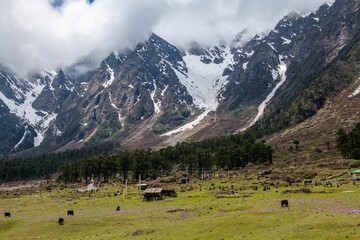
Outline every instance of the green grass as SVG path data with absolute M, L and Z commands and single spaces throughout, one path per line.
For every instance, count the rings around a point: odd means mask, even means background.
M 260 186 L 258 192 L 249 188 L 239 192 L 240 187 L 245 188 L 255 181 L 246 181 L 239 179 L 225 179 L 202 182 L 202 192 L 199 183 L 192 184 L 194 190 L 180 193 L 180 185 L 173 185 L 178 191 L 178 197 L 155 202 L 143 202 L 140 194 L 134 187 L 130 187 L 128 196 L 124 199 L 113 194 L 121 187 L 113 184 L 104 187 L 95 194 L 80 194 L 71 189 L 57 190 L 42 193 L 36 192 L 30 195 L 0 195 L 0 212 L 11 211 L 12 217 L 7 219 L 0 215 L 0 239 L 179 239 L 327 239 L 359 239 L 360 229 L 357 225 L 360 221 L 360 187 L 349 182 L 339 187 L 329 188 L 321 186 L 310 188 L 315 193 L 307 194 L 282 194 L 285 189 L 296 189 L 302 187 L 272 187 L 267 191 L 263 191 Z M 238 192 L 238 196 L 249 195 L 251 197 L 223 198 L 217 198 L 216 194 L 219 186 L 226 186 L 230 188 L 232 184 Z M 280 208 L 281 199 L 289 199 L 290 208 Z M 65 217 L 65 225 L 59 226 L 57 222 L 59 217 Z M 66 216 L 66 211 L 70 209 L 74 210 L 75 216 Z M 122 212 L 116 212 L 115 207 L 121 205 Z M 358 210 L 352 214 L 353 209 Z

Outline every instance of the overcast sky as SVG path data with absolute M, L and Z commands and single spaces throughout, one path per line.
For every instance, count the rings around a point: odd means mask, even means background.
M 0 0 L 0 60 L 21 74 L 34 70 L 59 67 L 68 65 L 87 55 L 92 55 L 99 61 L 105 57 L 113 50 L 128 47 L 133 47 L 138 42 L 144 40 L 149 33 L 153 31 L 173 44 L 185 48 L 189 43 L 196 41 L 203 45 L 213 45 L 221 40 L 230 41 L 246 27 L 251 35 L 265 32 L 273 28 L 283 16 L 292 11 L 302 12 L 313 11 L 322 4 L 329 1 L 323 0 L 96 0 L 90 5 L 87 0 L 65 0 L 62 6 L 54 8 L 50 0 Z

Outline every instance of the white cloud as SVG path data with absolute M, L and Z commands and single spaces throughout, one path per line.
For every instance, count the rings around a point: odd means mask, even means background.
M 0 60 L 22 74 L 29 71 L 68 65 L 81 58 L 90 54 L 98 60 L 103 59 L 111 50 L 134 46 L 138 42 L 144 39 L 152 30 L 172 43 L 182 46 L 194 41 L 207 45 L 217 43 L 220 39 L 229 40 L 243 29 L 248 28 L 253 33 L 265 31 L 273 27 L 282 16 L 293 10 L 302 11 L 306 9 L 315 9 L 326 0 L 259 0 L 255 1 L 241 0 L 96 0 L 93 4 L 89 5 L 86 0 L 66 0 L 62 8 L 54 9 L 48 0 L 0 0 Z
M 164 13 L 165 7 L 160 0 L 99 0 L 90 5 L 84 0 L 67 0 L 62 8 L 54 9 L 47 0 L 0 0 L 0 30 L 2 34 L 0 41 L 0 59 L 12 68 L 23 73 L 35 69 L 50 68 L 56 66 L 67 65 L 78 59 L 91 53 L 103 57 L 112 50 L 117 48 L 128 47 L 141 40 L 146 36 Z
M 165 38 L 172 42 L 185 46 L 194 40 L 202 44 L 210 45 L 218 43 L 221 40 L 229 41 L 233 40 L 237 33 L 246 28 L 248 33 L 252 36 L 272 29 L 282 17 L 293 11 L 302 12 L 314 11 L 327 0 L 258 0 L 254 1 L 244 0 L 169 0 L 173 5 L 173 10 L 164 15 L 160 24 L 156 26 L 155 31 L 159 33 Z

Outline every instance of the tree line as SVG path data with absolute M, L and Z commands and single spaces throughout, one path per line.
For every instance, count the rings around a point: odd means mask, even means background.
M 60 179 L 66 182 L 75 182 L 81 180 L 87 181 L 93 177 L 101 181 L 107 181 L 111 178 L 120 177 L 124 180 L 126 179 L 137 180 L 140 174 L 142 179 L 155 179 L 168 173 L 176 166 L 181 170 L 186 171 L 190 174 L 198 173 L 200 175 L 202 171 L 212 171 L 215 169 L 237 169 L 245 166 L 250 163 L 257 164 L 272 163 L 272 159 L 273 149 L 261 142 L 256 142 L 254 136 L 246 135 L 234 135 L 227 137 L 214 138 L 195 143 L 178 143 L 177 146 L 164 148 L 156 151 L 152 150 L 137 150 L 132 152 L 126 151 L 120 152 L 114 155 L 105 157 L 104 156 L 91 159 L 82 159 L 67 164 L 62 167 Z
M 55 173 L 60 173 L 59 179 L 65 182 L 76 182 L 82 180 L 87 181 L 93 177 L 97 179 L 105 182 L 114 177 L 120 177 L 123 179 L 137 179 L 140 174 L 144 178 L 149 178 L 153 179 L 168 174 L 175 166 L 181 170 L 186 170 L 190 173 L 200 173 L 202 171 L 211 171 L 215 169 L 236 169 L 244 167 L 250 163 L 255 164 L 272 163 L 273 149 L 262 142 L 257 142 L 254 136 L 250 134 L 241 134 L 204 140 L 200 142 L 192 143 L 178 143 L 176 146 L 172 146 L 158 150 L 150 150 L 122 151 L 115 154 L 110 154 L 110 151 L 94 156 L 90 154 L 83 154 L 84 150 L 68 151 L 63 153 L 51 154 L 47 154 L 40 157 L 29 159 L 22 159 L 4 160 L 0 161 L 0 181 L 7 181 L 49 177 Z M 90 148 L 85 151 L 92 151 Z
M 348 133 L 343 129 L 339 129 L 337 132 L 337 148 L 341 153 L 342 157 L 346 159 L 350 158 L 355 159 L 360 159 L 360 123 L 359 123 Z
M 96 156 L 102 155 L 106 155 L 110 154 L 112 150 L 112 146 L 108 145 L 100 145 L 94 147 L 81 149 L 69 150 L 57 153 L 43 154 L 39 156 L 28 158 L 4 159 L 0 159 L 0 182 L 7 182 L 11 181 L 24 180 L 46 178 L 50 178 L 51 175 L 58 173 L 60 167 L 69 162 L 72 162 L 82 158 L 92 158 Z

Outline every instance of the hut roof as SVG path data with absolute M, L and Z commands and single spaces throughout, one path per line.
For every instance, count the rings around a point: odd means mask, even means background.
M 147 186 L 147 183 L 140 183 L 142 184 L 138 184 L 138 186 Z
M 163 188 L 148 188 L 150 189 L 146 189 L 144 192 L 144 194 L 153 193 L 153 194 L 156 193 L 161 193 L 163 190 Z

